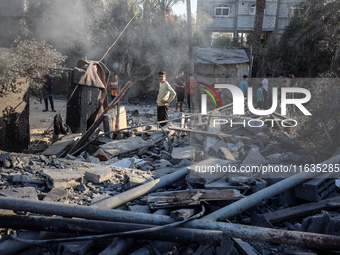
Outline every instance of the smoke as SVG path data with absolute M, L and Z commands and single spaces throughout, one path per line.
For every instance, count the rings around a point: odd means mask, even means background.
M 13 33 L 27 39 L 35 39 L 39 41 L 45 41 L 68 58 L 66 63 L 67 67 L 74 67 L 79 59 L 87 57 L 87 59 L 97 61 L 101 59 L 131 19 L 135 16 L 122 35 L 106 56 L 103 61 L 111 71 L 119 73 L 120 77 L 124 76 L 123 80 L 129 79 L 133 81 L 139 81 L 133 90 L 138 91 L 134 94 L 146 94 L 158 85 L 157 72 L 164 69 L 168 74 L 168 79 L 171 83 L 179 70 L 183 68 L 188 61 L 187 38 L 187 31 L 186 22 L 183 18 L 168 19 L 164 15 L 164 11 L 157 9 L 151 4 L 142 5 L 143 1 L 129 0 L 4 0 L 12 5 L 16 4 L 16 8 L 21 9 L 24 14 L 20 14 L 29 32 L 27 38 L 19 29 Z M 147 80 L 142 77 L 149 77 Z

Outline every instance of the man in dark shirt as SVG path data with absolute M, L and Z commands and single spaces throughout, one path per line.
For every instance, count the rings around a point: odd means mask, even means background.
M 184 71 L 181 71 L 177 77 L 176 77 L 174 85 L 175 87 L 176 95 L 177 93 L 176 110 L 175 109 L 176 113 L 178 108 L 178 103 L 180 103 L 180 112 L 184 112 L 182 108 L 183 103 L 184 99 L 185 89 L 184 90 L 185 84 L 184 75 Z
M 189 77 L 189 81 L 187 82 L 185 87 L 187 88 L 187 101 L 189 109 L 191 112 L 195 112 L 195 92 L 197 84 L 195 79 L 194 78 L 193 74 L 190 74 Z
M 46 90 L 46 94 L 44 98 L 45 105 L 45 109 L 42 111 L 44 112 L 48 111 L 48 100 L 50 101 L 50 105 L 51 105 L 52 112 L 56 112 L 54 108 L 53 97 L 53 81 L 50 77 L 46 72 L 43 72 L 44 78 L 43 80 L 44 84 L 44 89 Z

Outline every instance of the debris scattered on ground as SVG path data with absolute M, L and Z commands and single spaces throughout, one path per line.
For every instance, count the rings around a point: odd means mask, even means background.
M 340 198 L 338 182 L 330 173 L 308 175 L 286 186 L 281 186 L 281 181 L 300 172 L 298 168 L 288 174 L 283 171 L 267 172 L 263 169 L 278 169 L 303 164 L 309 159 L 301 145 L 291 136 L 283 135 L 287 128 L 269 127 L 254 128 L 248 125 L 232 129 L 222 125 L 212 128 L 210 123 L 214 117 L 204 118 L 180 114 L 188 119 L 184 121 L 175 121 L 160 130 L 153 124 L 141 125 L 141 121 L 150 123 L 155 117 L 155 111 L 148 104 L 137 108 L 126 107 L 128 127 L 115 140 L 98 134 L 78 152 L 68 153 L 74 144 L 83 135 L 73 134 L 64 136 L 40 155 L 0 152 L 0 208 L 3 212 L 0 221 L 4 223 L 1 234 L 0 250 L 15 250 L 15 254 L 21 254 L 16 246 L 20 242 L 20 250 L 29 251 L 33 254 L 215 254 L 312 254 L 322 250 L 340 250 Z M 340 164 L 340 155 L 335 154 L 327 161 L 318 163 Z M 34 236 L 32 231 L 42 231 L 46 229 L 50 237 Z M 42 245 L 34 247 L 31 241 L 23 245 L 22 239 L 42 241 Z M 42 240 L 57 238 L 61 240 L 46 243 Z M 229 108 L 222 108 L 221 113 L 225 115 Z M 112 234 L 105 237 L 99 238 L 101 234 Z M 178 117 L 170 111 L 170 117 Z M 250 169 L 243 173 L 240 169 Z M 199 123 L 198 129 L 193 123 Z

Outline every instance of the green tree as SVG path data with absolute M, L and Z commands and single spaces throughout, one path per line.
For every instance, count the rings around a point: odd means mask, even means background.
M 17 92 L 20 90 L 20 85 L 24 82 L 30 84 L 27 93 L 41 99 L 42 97 L 42 82 L 43 76 L 42 77 L 43 70 L 53 76 L 57 76 L 61 74 L 62 63 L 66 60 L 67 57 L 58 52 L 50 45 L 45 42 L 40 42 L 34 39 L 30 40 L 26 39 L 17 38 L 13 43 L 10 49 L 10 53 L 1 57 L 0 80 L 0 97 L 6 96 L 6 93 Z
M 184 0 L 153 0 L 154 4 L 155 7 L 163 13 L 168 9 L 170 9 L 176 4 L 180 2 L 184 2 Z
M 340 37 L 340 14 L 338 10 L 340 9 L 340 1 L 327 2 L 325 1 L 309 0 L 304 7 L 306 11 L 300 16 L 292 20 L 277 44 L 270 44 L 267 62 L 271 64 L 276 61 L 280 61 L 280 65 L 281 69 L 279 74 L 284 75 L 293 72 L 299 77 L 312 77 L 321 76 L 336 77 L 340 75 L 340 49 L 339 45 Z

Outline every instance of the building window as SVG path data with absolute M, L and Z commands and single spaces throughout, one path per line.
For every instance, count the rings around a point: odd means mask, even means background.
M 293 5 L 295 6 L 291 6 L 289 10 L 289 16 L 290 18 L 297 17 L 301 16 L 302 12 L 305 9 L 302 6 L 298 5 Z
M 255 15 L 256 13 L 256 4 L 255 4 L 251 5 L 251 6 L 249 10 L 249 14 L 251 15 Z M 264 15 L 266 15 L 266 8 L 264 11 Z
M 249 12 L 251 16 L 252 15 L 255 15 L 256 13 L 256 4 L 253 4 L 250 8 Z
M 216 17 L 229 17 L 230 13 L 230 8 L 226 5 L 222 4 L 215 7 L 215 12 L 214 12 Z

